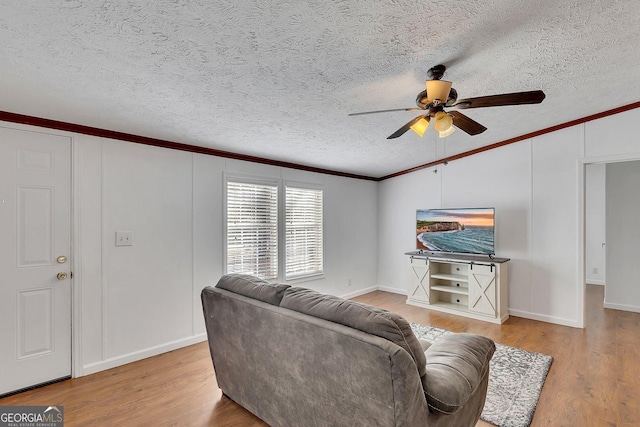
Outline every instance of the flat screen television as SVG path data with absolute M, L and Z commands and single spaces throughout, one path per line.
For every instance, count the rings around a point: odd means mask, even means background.
M 494 230 L 495 208 L 458 208 L 456 209 L 428 209 L 416 211 L 416 249 L 424 251 L 495 255 L 494 241 Z

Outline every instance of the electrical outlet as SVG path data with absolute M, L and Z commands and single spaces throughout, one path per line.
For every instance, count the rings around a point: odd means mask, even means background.
M 352 286 L 352 279 L 348 279 L 348 285 L 349 287 Z
M 133 232 L 123 231 L 116 231 L 116 240 L 115 245 L 118 246 L 132 246 L 133 244 Z
M 593 268 L 592 273 L 593 274 L 598 274 L 598 268 Z

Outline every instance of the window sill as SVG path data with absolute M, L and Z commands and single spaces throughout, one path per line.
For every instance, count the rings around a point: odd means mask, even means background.
M 285 283 L 291 285 L 296 285 L 300 283 L 308 282 L 317 280 L 324 279 L 324 273 L 315 273 L 317 274 L 313 274 L 296 277 L 291 279 L 285 280 Z

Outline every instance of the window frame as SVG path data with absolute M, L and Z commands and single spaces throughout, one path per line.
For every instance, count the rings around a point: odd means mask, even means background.
M 283 191 L 284 195 L 283 200 L 284 207 L 282 216 L 283 222 L 283 259 L 284 263 L 282 272 L 284 280 L 288 283 L 297 283 L 324 278 L 325 264 L 325 195 L 324 186 L 296 181 L 283 181 Z M 322 267 L 322 271 L 298 275 L 291 278 L 286 277 L 287 258 L 286 257 L 286 237 L 287 229 L 286 218 L 287 214 L 286 207 L 286 191 L 287 187 L 305 190 L 320 191 L 322 195 L 321 224 L 321 236 L 320 240 L 321 248 L 321 261 Z
M 294 284 L 324 278 L 326 265 L 325 258 L 325 205 L 325 190 L 323 185 L 311 183 L 264 176 L 231 173 L 223 172 L 222 233 L 223 237 L 222 241 L 223 249 L 222 270 L 224 274 L 228 274 L 228 191 L 228 182 L 234 182 L 257 185 L 268 185 L 277 187 L 277 254 L 278 258 L 277 269 L 277 279 L 271 282 Z M 322 191 L 322 271 L 288 279 L 286 277 L 286 190 L 287 186 L 295 188 L 314 190 Z
M 276 231 L 277 235 L 276 242 L 277 247 L 276 252 L 278 258 L 276 270 L 276 275 L 275 279 L 268 279 L 272 282 L 280 281 L 281 259 L 280 249 L 281 243 L 281 234 L 282 226 L 280 218 L 281 190 L 280 181 L 277 179 L 225 173 L 223 183 L 223 237 L 223 270 L 224 274 L 228 274 L 228 207 L 228 186 L 230 182 L 252 185 L 263 186 L 272 186 L 276 188 L 277 199 L 276 210 Z

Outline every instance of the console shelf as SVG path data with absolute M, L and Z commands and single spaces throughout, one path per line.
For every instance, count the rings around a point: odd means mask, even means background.
M 508 318 L 507 269 L 507 263 L 510 259 L 459 255 L 414 252 L 406 254 L 410 256 L 412 277 L 407 300 L 409 304 L 495 323 L 502 323 Z
M 431 286 L 431 290 L 456 294 L 464 295 L 468 295 L 468 288 L 457 287 L 453 286 Z
M 440 279 L 452 281 L 456 281 L 468 283 L 468 277 L 466 276 L 454 274 L 432 274 L 431 277 L 433 279 Z

